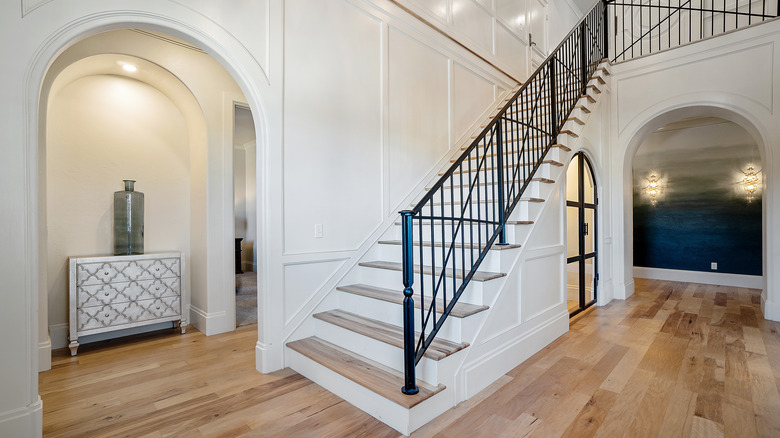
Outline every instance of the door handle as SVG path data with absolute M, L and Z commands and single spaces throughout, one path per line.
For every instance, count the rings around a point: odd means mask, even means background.
M 583 223 L 583 235 L 587 236 L 589 233 L 589 224 L 586 222 L 587 223 Z

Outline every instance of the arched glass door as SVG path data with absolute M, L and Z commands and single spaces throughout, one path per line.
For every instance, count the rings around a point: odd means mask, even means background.
M 591 165 L 586 156 L 581 152 L 575 155 L 567 170 L 566 183 L 567 264 L 566 268 L 567 284 L 567 307 L 571 317 L 595 303 L 598 282 L 596 233 L 597 229 L 597 203 L 596 188 Z

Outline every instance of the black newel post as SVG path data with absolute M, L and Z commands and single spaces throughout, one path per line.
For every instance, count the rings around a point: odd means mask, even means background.
M 404 331 L 404 361 L 405 381 L 401 391 L 405 394 L 410 395 L 417 394 L 419 390 L 416 385 L 415 364 L 414 321 L 414 310 L 413 291 L 412 287 L 414 279 L 413 261 L 412 228 L 412 211 L 406 210 L 400 212 L 402 220 L 402 244 L 403 258 L 402 263 L 404 291 L 403 309 Z

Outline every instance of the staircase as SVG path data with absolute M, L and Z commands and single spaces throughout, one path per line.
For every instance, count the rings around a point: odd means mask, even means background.
M 402 222 L 396 222 L 311 317 L 310 336 L 286 343 L 288 366 L 406 435 L 465 399 L 463 388 L 458 388 L 458 377 L 471 344 L 479 334 L 500 294 L 517 292 L 506 286 L 506 277 L 513 269 L 549 198 L 561 182 L 565 165 L 570 159 L 580 133 L 609 78 L 609 63 L 603 62 L 597 68 L 558 135 L 558 142 L 550 147 L 524 193 L 506 222 L 506 245 L 492 245 L 434 340 L 424 352 L 416 368 L 418 394 L 406 395 L 400 390 L 404 385 L 404 366 L 403 295 L 398 285 L 402 269 Z M 422 256 L 423 263 L 414 265 L 415 276 L 421 282 L 429 282 L 442 262 L 437 251 Z M 413 231 L 436 235 L 449 226 L 421 220 Z M 458 202 L 459 186 L 447 187 L 444 200 L 430 208 L 444 208 Z M 466 239 L 456 242 L 454 247 L 464 251 L 484 249 L 486 239 L 483 235 L 480 243 Z M 448 268 L 444 275 L 445 281 L 464 277 L 465 270 Z M 442 248 L 442 242 L 424 240 L 415 243 L 415 248 Z M 428 297 L 425 302 L 415 301 L 415 313 L 432 305 Z M 440 316 L 445 308 L 445 301 L 441 298 L 434 308 Z M 418 337 L 421 324 L 419 318 L 414 322 Z M 487 212 L 493 202 L 480 202 Z

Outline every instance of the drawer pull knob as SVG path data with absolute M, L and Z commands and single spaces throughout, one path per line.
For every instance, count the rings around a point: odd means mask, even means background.
M 107 313 L 106 312 L 105 317 L 109 317 L 109 314 Z
M 104 274 L 105 275 L 109 275 L 109 272 L 105 271 Z
M 109 296 L 109 293 L 107 292 L 106 291 L 105 296 Z
M 158 291 L 161 289 L 158 287 L 154 288 Z
M 156 309 L 159 310 L 160 308 L 160 306 L 157 306 Z
M 160 269 L 159 267 L 154 270 L 158 271 L 160 270 Z

